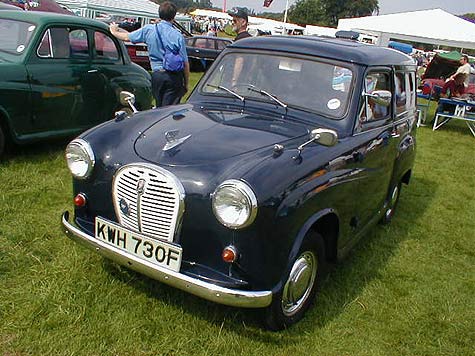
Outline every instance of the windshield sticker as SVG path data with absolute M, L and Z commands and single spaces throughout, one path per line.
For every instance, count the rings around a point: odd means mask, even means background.
M 339 99 L 335 98 L 334 99 L 330 99 L 327 104 L 328 109 L 333 110 L 334 110 L 338 109 L 341 105 L 341 103 Z
M 19 54 L 20 53 L 24 51 L 25 47 L 24 45 L 19 45 L 16 50 Z
M 28 31 L 29 32 L 31 32 L 35 30 L 36 26 L 32 25 L 33 26 L 29 26 Z

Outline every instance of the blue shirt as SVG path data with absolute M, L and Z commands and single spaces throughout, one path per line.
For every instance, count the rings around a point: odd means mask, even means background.
M 152 71 L 163 70 L 163 62 L 164 50 L 157 35 L 155 27 L 157 27 L 161 37 L 163 45 L 174 51 L 178 51 L 185 62 L 188 62 L 185 43 L 183 36 L 178 30 L 176 30 L 170 22 L 161 20 L 158 24 L 150 24 L 130 33 L 129 34 L 129 40 L 133 43 L 145 43 L 147 44 Z

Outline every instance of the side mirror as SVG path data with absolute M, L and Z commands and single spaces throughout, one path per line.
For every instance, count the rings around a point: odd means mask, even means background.
M 119 100 L 122 105 L 126 106 L 130 106 L 134 113 L 138 112 L 138 111 L 134 105 L 135 103 L 135 95 L 127 91 L 121 91 L 119 95 Z
M 374 103 L 385 107 L 389 107 L 391 104 L 392 97 L 392 93 L 390 91 L 384 90 L 376 90 L 371 93 L 363 93 L 363 95 L 369 98 L 371 98 Z
M 327 146 L 334 146 L 338 141 L 338 137 L 337 133 L 333 130 L 329 129 L 319 128 L 311 131 L 310 136 L 312 140 L 322 145 Z

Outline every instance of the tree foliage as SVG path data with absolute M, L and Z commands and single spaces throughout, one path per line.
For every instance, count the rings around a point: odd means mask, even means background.
M 338 25 L 338 20 L 342 18 L 346 18 L 366 16 L 370 15 L 379 9 L 378 0 L 298 0 L 289 10 L 289 21 L 301 24 L 310 24 L 315 25 L 330 26 L 334 27 Z

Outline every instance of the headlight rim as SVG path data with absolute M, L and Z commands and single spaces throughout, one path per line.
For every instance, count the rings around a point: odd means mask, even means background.
M 211 195 L 212 205 L 212 209 L 214 214 L 216 218 L 221 224 L 230 229 L 237 230 L 245 228 L 249 226 L 254 222 L 257 215 L 258 207 L 258 201 L 256 196 L 254 192 L 247 182 L 242 180 L 234 179 L 228 179 L 219 184 Z M 249 203 L 250 211 L 249 215 L 244 223 L 239 225 L 231 224 L 223 220 L 217 212 L 215 202 L 215 198 L 218 192 L 225 187 L 232 187 L 241 191 L 247 199 Z
M 65 156 L 69 171 L 70 171 L 74 178 L 84 180 L 90 177 L 93 170 L 95 166 L 96 161 L 95 160 L 95 156 L 91 146 L 85 139 L 78 138 L 71 141 L 67 146 L 65 152 Z M 68 152 L 68 148 L 73 145 L 76 145 L 86 154 L 88 159 L 89 159 L 90 163 L 86 172 L 82 177 L 73 173 L 70 167 L 69 162 L 67 156 Z

